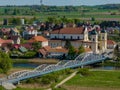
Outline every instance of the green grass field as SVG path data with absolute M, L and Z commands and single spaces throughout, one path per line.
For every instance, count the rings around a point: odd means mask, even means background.
M 73 85 L 71 86 L 78 86 L 82 87 L 80 86 L 85 87 L 99 87 L 106 88 L 104 87 L 111 88 L 119 88 L 120 90 L 120 71 L 96 71 L 92 72 L 92 75 L 83 77 L 80 76 L 80 74 L 78 74 L 73 78 L 65 83 L 65 85 L 69 86 Z

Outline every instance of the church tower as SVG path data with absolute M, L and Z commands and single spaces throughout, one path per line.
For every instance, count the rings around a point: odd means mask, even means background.
M 107 32 L 103 29 L 104 30 L 101 30 L 100 37 L 102 48 L 103 53 L 107 48 Z
M 85 27 L 84 34 L 84 41 L 88 41 L 88 31 L 87 27 Z
M 97 30 L 93 30 L 91 33 L 91 39 L 92 43 L 91 44 L 91 48 L 93 52 L 94 53 L 98 53 L 98 35 L 96 31 Z

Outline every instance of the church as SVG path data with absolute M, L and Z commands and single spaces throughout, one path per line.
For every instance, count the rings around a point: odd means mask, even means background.
M 50 35 L 49 46 L 51 46 L 53 48 L 60 47 L 58 46 L 63 47 L 64 47 L 67 40 L 69 40 L 72 46 L 77 49 L 78 48 L 82 45 L 83 46 L 86 48 L 90 48 L 91 49 L 93 53 L 99 53 L 103 52 L 102 53 L 106 51 L 107 47 L 107 32 L 104 30 L 100 30 L 99 32 L 94 29 L 90 31 L 89 30 L 87 27 L 68 27 L 60 29 L 52 31 L 51 31 Z

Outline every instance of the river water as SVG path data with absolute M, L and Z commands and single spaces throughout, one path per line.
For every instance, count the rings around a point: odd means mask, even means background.
M 40 65 L 38 64 L 27 63 L 23 64 L 25 63 L 21 64 L 14 64 L 13 67 L 17 67 L 28 68 L 35 68 Z M 92 68 L 96 69 L 109 70 L 120 70 L 120 67 L 112 66 L 97 66 Z

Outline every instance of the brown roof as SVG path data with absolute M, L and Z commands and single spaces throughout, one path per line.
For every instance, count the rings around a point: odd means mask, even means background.
M 34 42 L 40 42 L 49 41 L 47 39 L 42 36 L 36 36 L 32 38 L 27 42 L 33 43 Z
M 38 53 L 39 51 L 42 55 L 46 55 L 48 53 L 43 49 L 41 49 L 43 48 L 39 49 Z
M 1 44 L 6 43 L 12 43 L 14 41 L 12 40 L 4 40 L 0 38 L 0 42 Z
M 52 48 L 48 51 L 51 52 L 59 52 L 68 53 L 68 50 L 64 48 Z
M 43 55 L 46 55 L 47 53 L 51 48 L 50 46 L 47 46 L 43 47 L 37 51 Z
M 48 51 L 52 48 L 50 46 L 46 46 L 42 48 L 45 49 L 47 51 Z
M 52 31 L 51 34 L 83 34 L 84 30 L 84 28 L 82 27 L 78 27 L 76 28 L 65 28 L 57 30 Z
M 85 50 L 85 52 L 90 52 L 93 51 L 89 48 L 84 48 Z
M 117 43 L 115 41 L 111 40 L 107 40 L 107 44 L 110 45 L 110 44 L 115 45 Z

